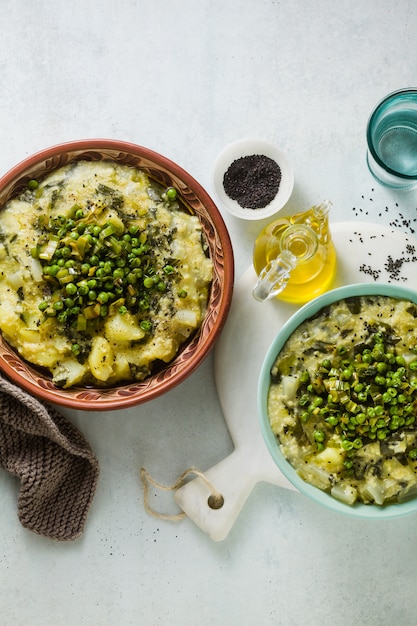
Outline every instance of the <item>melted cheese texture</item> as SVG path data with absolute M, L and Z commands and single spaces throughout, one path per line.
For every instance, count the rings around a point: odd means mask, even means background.
M 181 346 L 200 326 L 206 312 L 212 276 L 212 262 L 207 253 L 200 222 L 197 217 L 186 212 L 177 201 L 168 201 L 161 188 L 141 170 L 111 162 L 93 162 L 81 161 L 61 168 L 47 177 L 32 191 L 28 190 L 6 204 L 0 215 L 0 329 L 5 339 L 27 361 L 50 371 L 55 383 L 66 388 L 75 385 L 112 386 L 123 381 L 142 380 L 151 375 L 156 364 L 170 362 L 177 354 Z M 111 223 L 116 229 L 121 225 L 137 227 L 139 233 L 143 233 L 149 246 L 154 274 L 162 274 L 167 288 L 150 299 L 146 309 L 124 309 L 120 301 L 110 305 L 107 316 L 93 320 L 84 331 L 59 322 L 56 316 L 46 316 L 38 306 L 54 297 L 43 270 L 43 263 L 33 252 L 45 238 L 44 224 L 50 219 L 60 217 L 67 218 L 73 214 L 75 205 L 87 215 L 94 215 L 94 222 L 101 227 Z M 163 268 L 168 264 L 176 269 L 172 276 L 163 275 Z M 82 346 L 82 359 L 72 351 L 74 342 Z M 144 318 L 152 328 L 143 327 Z M 116 194 L 118 202 L 112 202 Z
M 340 300 L 300 325 L 287 341 L 272 367 L 268 401 L 269 422 L 283 454 L 302 479 L 349 505 L 358 502 L 381 505 L 417 497 L 417 306 L 411 302 L 383 296 L 371 296 Z M 385 355 L 379 359 L 383 365 L 381 370 L 377 360 L 361 363 L 357 356 L 363 348 L 373 354 L 374 339 L 379 336 L 384 337 Z M 388 376 L 377 376 L 380 371 L 385 372 L 387 361 L 402 374 L 393 379 L 394 391 L 388 384 Z M 357 380 L 344 372 L 354 361 L 357 372 L 362 367 L 363 377 Z M 400 399 L 400 394 L 409 394 L 407 401 Z M 353 439 L 355 444 L 346 443 L 345 438 Z M 355 434 L 349 435 L 350 424 Z M 387 385 L 388 396 L 383 392 Z M 331 421 L 337 415 L 336 424 Z

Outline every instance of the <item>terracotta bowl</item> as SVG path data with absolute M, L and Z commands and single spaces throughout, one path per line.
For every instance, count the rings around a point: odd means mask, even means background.
M 43 400 L 59 405 L 82 410 L 102 411 L 125 408 L 152 400 L 179 384 L 197 368 L 213 348 L 228 315 L 233 291 L 234 273 L 234 263 L 232 247 L 228 232 L 219 211 L 207 193 L 195 179 L 178 165 L 152 150 L 126 142 L 103 139 L 89 139 L 60 144 L 41 151 L 19 163 L 0 179 L 0 207 L 22 190 L 30 179 L 41 179 L 57 168 L 78 160 L 111 160 L 143 169 L 149 176 L 165 186 L 175 186 L 183 201 L 200 219 L 214 267 L 213 278 L 207 313 L 200 329 L 182 349 L 175 359 L 162 370 L 141 382 L 134 382 L 107 389 L 79 387 L 63 390 L 54 385 L 50 376 L 27 363 L 0 337 L 0 369 L 13 381 L 29 392 Z

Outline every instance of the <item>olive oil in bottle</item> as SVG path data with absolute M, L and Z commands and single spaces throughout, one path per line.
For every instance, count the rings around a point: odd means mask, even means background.
M 283 300 L 298 304 L 303 304 L 329 289 L 334 278 L 336 266 L 336 253 L 331 237 L 328 220 L 328 215 L 331 205 L 328 200 L 319 205 L 313 207 L 306 212 L 275 220 L 264 228 L 256 239 L 253 254 L 253 262 L 255 270 L 259 277 L 257 285 L 254 290 L 254 295 L 258 300 L 268 299 L 275 296 Z

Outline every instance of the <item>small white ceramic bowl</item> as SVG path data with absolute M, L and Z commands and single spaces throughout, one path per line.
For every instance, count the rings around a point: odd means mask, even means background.
M 257 138 L 243 138 L 228 145 L 221 151 L 216 160 L 213 173 L 213 183 L 215 192 L 220 203 L 234 216 L 248 220 L 260 220 L 274 215 L 287 203 L 292 193 L 294 185 L 294 175 L 286 157 L 278 147 L 268 141 Z M 237 201 L 232 199 L 226 194 L 223 182 L 224 176 L 234 161 L 242 157 L 253 155 L 263 155 L 272 159 L 279 165 L 281 172 L 281 179 L 277 193 L 272 201 L 263 208 L 243 208 Z

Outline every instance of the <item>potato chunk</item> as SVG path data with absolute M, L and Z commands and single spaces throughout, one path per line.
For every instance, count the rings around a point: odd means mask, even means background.
M 113 372 L 114 355 L 110 343 L 105 337 L 97 336 L 92 340 L 92 348 L 89 356 L 88 361 L 92 374 L 99 380 L 104 382 L 109 379 Z
M 142 339 L 144 337 L 145 333 L 139 326 L 134 316 L 127 312 L 122 315 L 118 313 L 113 316 L 108 318 L 105 324 L 105 336 L 109 341 L 118 343 L 123 342 L 137 341 Z

